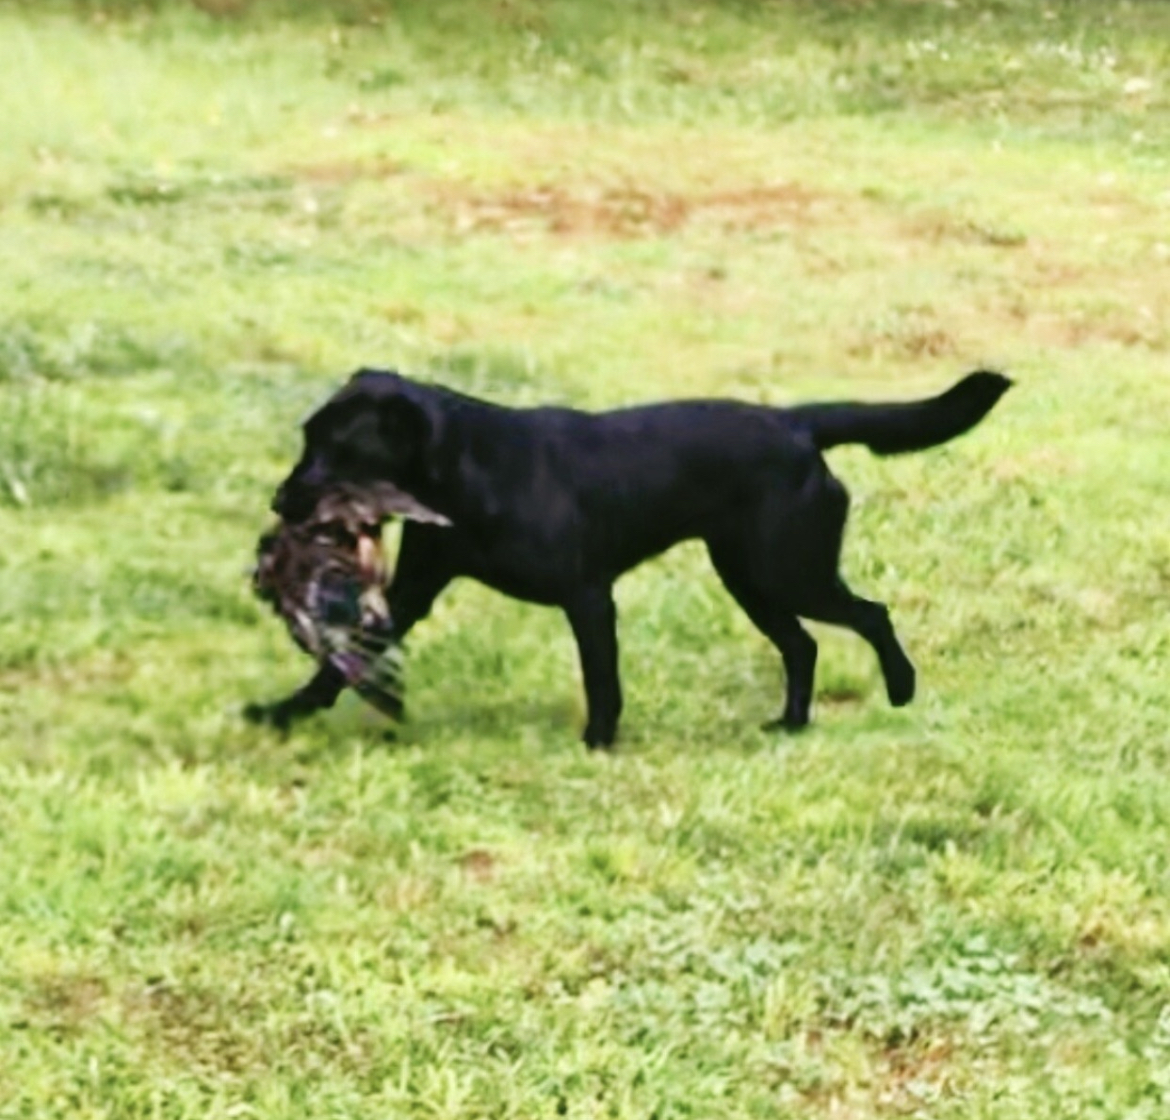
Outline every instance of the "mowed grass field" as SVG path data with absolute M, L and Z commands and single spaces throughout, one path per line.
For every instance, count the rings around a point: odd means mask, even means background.
M 640 2 L 55 4 L 0 6 L 0 1117 L 869 1118 L 1150 1118 L 1170 1116 L 1170 624 L 1170 5 L 1091 0 L 737 4 Z M 1019 383 L 978 431 L 942 449 L 893 460 L 845 448 L 831 462 L 855 495 L 844 570 L 858 592 L 886 601 L 921 677 L 917 702 L 892 712 L 871 653 L 857 638 L 823 628 L 814 728 L 787 739 L 757 729 L 782 706 L 779 658 L 730 602 L 697 546 L 682 547 L 623 580 L 618 589 L 627 708 L 617 753 L 588 755 L 575 651 L 563 618 L 462 583 L 410 640 L 410 722 L 392 728 L 351 698 L 284 738 L 245 726 L 239 708 L 297 685 L 310 666 L 249 592 L 246 572 L 271 492 L 297 453 L 302 416 L 358 365 L 393 366 L 504 402 L 603 406 L 694 394 L 764 401 L 922 396 L 983 364 L 1007 370 Z

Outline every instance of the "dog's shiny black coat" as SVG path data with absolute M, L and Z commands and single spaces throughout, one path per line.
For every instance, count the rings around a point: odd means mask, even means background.
M 277 493 L 272 509 L 294 522 L 311 514 L 318 498 L 329 486 L 389 481 L 450 520 L 451 527 L 407 522 L 387 600 L 400 636 L 427 615 L 437 595 L 456 577 L 469 576 L 516 598 L 562 608 L 578 643 L 588 707 L 584 741 L 592 747 L 613 744 L 622 706 L 612 585 L 621 574 L 684 539 L 702 539 L 727 590 L 780 652 L 787 675 L 786 705 L 778 724 L 795 730 L 809 721 L 817 646 L 798 620 L 802 617 L 848 627 L 868 641 L 877 653 L 891 704 L 906 705 L 915 693 L 915 671 L 894 634 L 885 606 L 853 596 L 837 572 L 849 497 L 822 457 L 824 449 L 857 442 L 882 455 L 920 450 L 949 440 L 978 424 L 1012 383 L 996 372 L 973 372 L 937 398 L 898 404 L 829 403 L 780 408 L 717 400 L 672 402 L 591 414 L 566 408 L 508 409 L 389 372 L 362 370 L 304 424 L 304 454 Z M 332 704 L 346 683 L 328 665 L 291 697 L 251 712 L 278 725 Z

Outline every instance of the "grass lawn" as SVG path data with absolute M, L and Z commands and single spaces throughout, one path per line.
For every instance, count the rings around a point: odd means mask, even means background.
M 1170 1116 L 1170 624 L 1170 4 L 1097 0 L 658 2 L 647 0 L 60 3 L 0 3 L 0 895 L 0 1118 L 727 1118 L 1149 1118 Z M 699 546 L 681 547 L 618 585 L 627 709 L 616 754 L 587 754 L 575 651 L 563 618 L 461 583 L 411 637 L 409 722 L 393 728 L 352 698 L 284 738 L 244 726 L 239 708 L 297 685 L 309 668 L 244 577 L 272 488 L 297 454 L 299 418 L 358 365 L 393 366 L 505 402 L 604 406 L 688 394 L 762 401 L 925 395 L 980 364 L 1006 369 L 1019 384 L 976 433 L 927 454 L 879 461 L 858 448 L 832 453 L 855 498 L 844 569 L 859 593 L 886 601 L 920 675 L 918 701 L 892 712 L 868 647 L 823 627 L 814 727 L 796 738 L 758 730 L 782 705 L 779 659 L 725 595 Z

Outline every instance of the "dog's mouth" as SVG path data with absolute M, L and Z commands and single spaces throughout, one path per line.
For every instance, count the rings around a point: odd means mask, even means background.
M 345 570 L 370 592 L 369 598 L 380 598 L 380 590 L 388 581 L 388 568 L 382 538 L 383 526 L 394 517 L 438 525 L 450 525 L 450 520 L 392 484 L 380 482 L 365 485 L 339 484 L 322 493 L 309 517 L 295 522 L 282 521 L 260 538 L 252 581 L 255 593 L 287 617 L 291 603 L 325 571 Z
M 374 706 L 392 715 L 402 710 L 399 644 L 386 596 L 389 572 L 382 541 L 382 528 L 393 516 L 447 526 L 451 521 L 395 486 L 380 483 L 361 487 L 347 485 L 330 488 L 320 498 L 308 518 L 294 521 L 283 520 L 260 538 L 251 582 L 256 596 L 269 603 L 284 620 L 297 644 L 321 662 L 333 664 L 356 690 Z
M 344 484 L 331 488 L 318 501 L 304 528 L 309 532 L 333 537 L 338 545 L 352 549 L 360 576 L 367 585 L 382 585 L 385 581 L 387 571 L 382 535 L 383 526 L 395 517 L 418 522 L 450 526 L 449 519 L 428 507 L 412 495 L 387 482 L 377 482 L 364 485 Z
M 365 530 L 380 531 L 381 525 L 395 517 L 417 522 L 444 525 L 452 524 L 447 517 L 429 507 L 413 495 L 388 482 L 378 482 L 362 484 L 345 483 L 330 487 L 318 500 L 313 511 L 303 524 L 310 525 L 341 525 L 357 538 Z

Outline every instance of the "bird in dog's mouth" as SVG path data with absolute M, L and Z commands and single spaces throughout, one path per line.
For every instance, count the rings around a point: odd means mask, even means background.
M 378 482 L 360 486 L 348 484 L 331 488 L 322 495 L 309 517 L 296 523 L 283 520 L 260 537 L 252 578 L 254 594 L 270 604 L 284 621 L 297 644 L 321 664 L 332 663 L 364 700 L 388 715 L 398 716 L 403 708 L 400 647 L 385 594 L 389 573 L 382 543 L 382 526 L 395 516 L 442 525 L 450 524 L 449 520 L 391 484 Z

